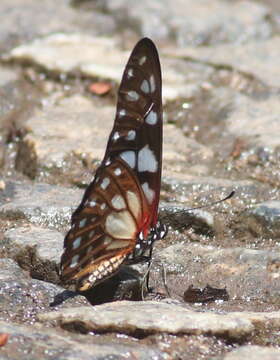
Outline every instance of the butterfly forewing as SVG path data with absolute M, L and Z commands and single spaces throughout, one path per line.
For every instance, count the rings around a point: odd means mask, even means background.
M 110 136 L 104 160 L 105 162 L 119 156 L 126 158 L 128 163 L 135 174 L 143 190 L 148 202 L 152 225 L 155 225 L 157 218 L 157 213 L 160 189 L 161 173 L 162 143 L 162 127 L 161 72 L 159 59 L 157 51 L 153 42 L 145 38 L 136 45 L 132 53 L 125 69 L 119 90 L 118 97 L 117 112 L 114 126 Z
M 97 170 L 95 178 L 86 190 L 82 202 L 72 216 L 72 226 L 64 241 L 64 252 L 61 259 L 61 277 L 64 282 L 75 282 L 78 290 L 86 290 L 115 273 L 121 264 L 134 250 L 139 239 L 138 235 L 147 236 L 150 227 L 156 225 L 160 188 L 161 170 L 162 136 L 161 72 L 157 51 L 151 40 L 145 38 L 138 42 L 133 51 L 126 66 L 118 93 L 117 111 L 114 126 L 109 138 L 105 155 L 101 165 Z

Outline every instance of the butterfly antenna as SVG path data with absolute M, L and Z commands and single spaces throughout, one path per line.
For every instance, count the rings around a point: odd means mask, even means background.
M 233 197 L 235 193 L 234 189 L 231 193 L 224 198 L 213 202 L 208 204 L 192 208 L 187 209 L 186 211 L 190 211 L 204 208 L 210 207 L 225 201 Z

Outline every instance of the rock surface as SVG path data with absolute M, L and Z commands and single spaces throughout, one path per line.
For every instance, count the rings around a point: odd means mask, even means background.
M 208 334 L 218 336 L 225 336 L 231 339 L 237 339 L 245 337 L 254 331 L 253 323 L 247 320 L 243 313 L 241 319 L 239 314 L 222 315 L 210 313 L 208 315 L 197 312 L 193 312 L 182 307 L 171 304 L 154 302 L 129 302 L 123 301 L 110 304 L 98 305 L 89 311 L 87 307 L 78 308 L 39 315 L 40 321 L 50 321 L 57 320 L 62 327 L 75 329 L 77 325 L 84 332 L 99 332 L 110 331 L 131 334 L 139 333 L 150 334 L 163 332 L 164 333 L 178 334 L 182 333 L 193 334 Z M 256 319 L 265 321 L 269 318 L 257 313 Z M 280 317 L 280 313 L 276 313 L 271 316 L 276 323 Z M 254 321 L 254 313 L 249 316 Z
M 65 332 L 58 331 L 37 325 L 36 327 L 12 324 L 6 322 L 0 321 L 1 332 L 9 334 L 8 342 L 1 350 L 1 358 L 4 360 L 12 358 L 30 359 L 30 360 L 62 358 L 65 359 L 95 360 L 102 358 L 107 358 L 122 359 L 126 357 L 134 357 L 141 360 L 156 359 L 162 360 L 167 358 L 161 351 L 156 349 L 152 346 L 147 346 L 136 343 L 120 344 L 117 340 L 105 343 L 104 341 L 92 340 L 92 336 L 70 336 Z
M 78 204 L 81 197 L 81 192 L 73 189 L 67 189 L 60 186 L 56 186 L 43 183 L 31 184 L 16 182 L 8 182 L 2 195 L 5 198 L 0 207 L 0 212 L 5 219 L 15 220 L 24 218 L 36 225 L 41 225 L 60 229 L 69 225 L 71 213 Z
M 70 306 L 71 307 L 79 305 L 86 305 L 86 301 L 85 298 L 69 291 L 66 291 L 62 288 L 53 284 L 46 282 L 30 278 L 27 272 L 23 271 L 12 259 L 0 259 L 1 270 L 0 281 L 1 310 L 0 315 L 0 320 L 19 323 L 24 323 L 35 324 L 37 314 L 40 313 L 57 309 L 52 305 L 55 304 L 64 307 Z M 3 332 L 3 328 L 0 331 Z
M 258 346 L 246 345 L 248 346 L 243 346 L 229 354 L 224 357 L 225 360 L 238 360 L 243 358 L 252 357 L 257 360 L 262 360 L 260 359 L 267 360 L 276 360 L 280 359 L 280 351 L 277 349 L 261 347 L 262 346 Z
M 280 255 L 279 248 L 280 151 L 279 134 L 279 56 L 280 10 L 278 1 L 164 0 L 160 2 L 123 0 L 106 1 L 55 0 L 25 0 L 2 0 L 0 4 L 0 85 L 0 333 L 1 359 L 148 359 L 214 360 L 254 358 L 279 359 L 279 299 Z M 163 171 L 159 217 L 169 228 L 168 236 L 155 243 L 150 270 L 150 293 L 146 292 L 147 263 L 121 267 L 116 275 L 83 294 L 74 293 L 66 284 L 61 287 L 58 271 L 64 235 L 69 228 L 71 214 L 78 205 L 103 156 L 114 119 L 117 90 L 125 64 L 133 46 L 144 35 L 155 40 L 161 60 L 163 84 Z M 183 293 L 191 287 L 201 294 L 206 287 L 229 294 L 222 299 L 212 297 L 189 303 Z M 91 91 L 102 84 L 108 89 L 102 94 Z M 220 201 L 234 190 L 236 195 L 225 201 Z

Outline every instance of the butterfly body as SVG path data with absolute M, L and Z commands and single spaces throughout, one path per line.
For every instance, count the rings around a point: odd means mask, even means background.
M 86 190 L 81 203 L 72 216 L 71 222 L 72 226 L 64 241 L 64 252 L 61 258 L 61 278 L 63 282 L 75 282 L 77 290 L 84 291 L 113 275 L 124 261 L 133 263 L 145 258 L 145 252 L 152 247 L 154 241 L 164 236 L 166 232 L 157 225 L 159 195 L 160 191 L 162 146 L 162 114 L 161 91 L 161 75 L 159 59 L 156 49 L 151 40 L 144 38 L 134 48 L 126 66 L 118 94 L 118 101 L 115 122 L 109 138 L 105 155 L 93 181 Z

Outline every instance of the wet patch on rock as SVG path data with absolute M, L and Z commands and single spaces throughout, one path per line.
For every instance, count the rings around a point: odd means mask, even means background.
M 279 303 L 278 298 L 280 290 L 279 283 L 279 265 L 280 253 L 278 248 L 266 250 L 257 250 L 241 248 L 232 248 L 230 242 L 227 249 L 193 243 L 182 242 L 154 252 L 154 262 L 158 267 L 160 263 L 165 267 L 167 285 L 172 296 L 178 299 L 183 299 L 182 289 L 186 289 L 191 285 L 198 287 L 203 288 L 208 284 L 213 287 L 218 288 L 226 288 L 229 294 L 230 301 L 213 304 L 209 304 L 209 308 L 229 310 L 240 308 L 241 304 L 243 309 L 255 311 L 261 311 L 268 308 L 277 310 Z M 160 275 L 152 271 L 152 276 L 157 277 L 156 284 L 162 282 Z
M 78 204 L 81 198 L 81 191 L 68 188 L 64 188 L 59 186 L 40 183 L 31 184 L 20 182 L 7 182 L 5 190 L 2 193 L 2 203 L 0 207 L 0 213 L 3 219 L 4 218 L 15 221 L 23 218 L 28 220 L 33 224 L 47 226 L 48 228 L 63 229 L 70 223 L 70 218 L 73 211 Z
M 27 272 L 23 270 L 11 259 L 0 259 L 1 272 L 0 279 L 0 287 L 1 309 L 0 320 L 21 323 L 27 323 L 34 324 L 37 314 L 56 309 L 51 306 L 56 296 L 61 295 L 64 291 L 64 301 L 60 303 L 60 307 L 71 307 L 79 305 L 87 305 L 87 300 L 83 297 L 71 292 L 65 293 L 64 289 L 56 285 L 46 282 L 30 278 Z

